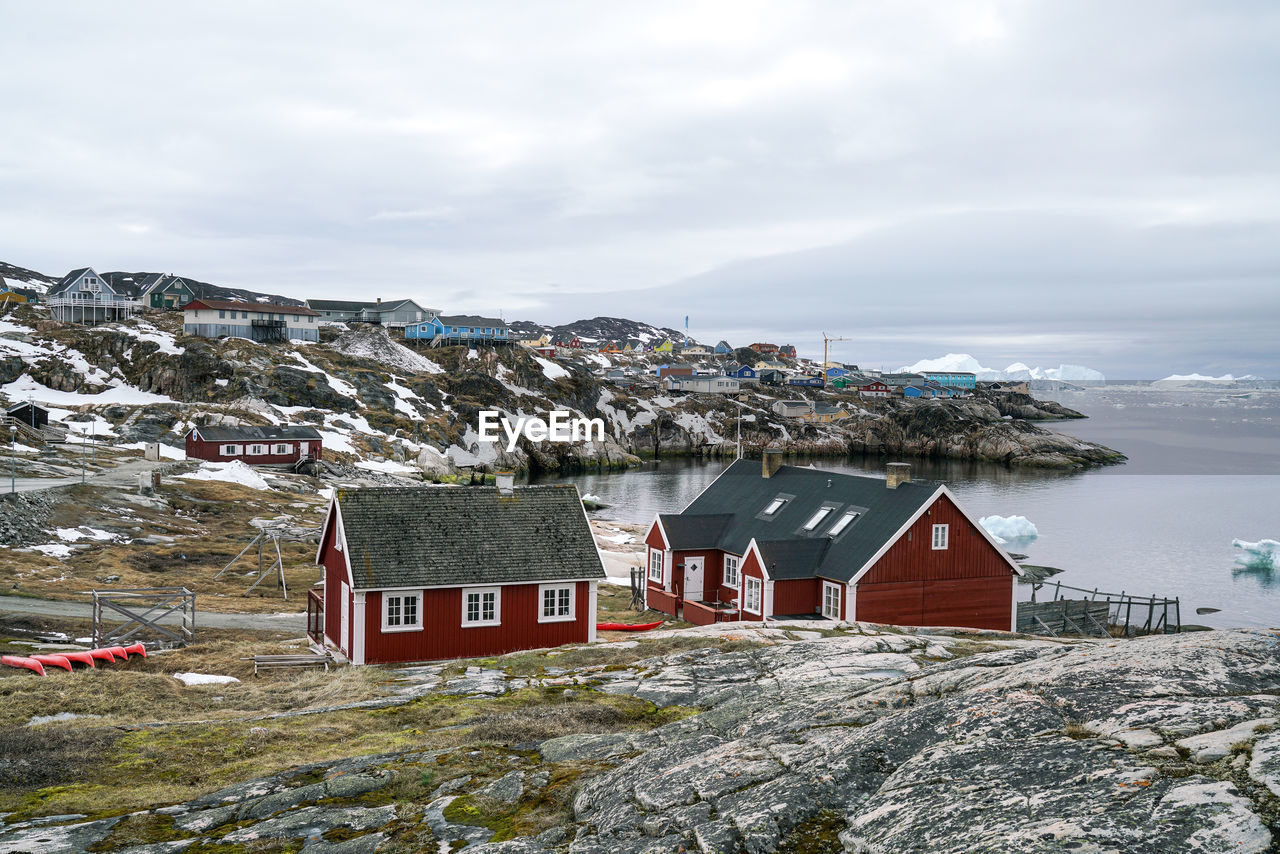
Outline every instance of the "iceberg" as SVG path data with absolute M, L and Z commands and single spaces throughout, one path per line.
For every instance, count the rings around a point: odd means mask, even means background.
M 997 515 L 980 518 L 979 524 L 1002 545 L 1012 540 L 1029 541 L 1038 537 L 1038 531 L 1035 525 L 1024 516 L 1015 515 L 1006 517 Z
M 977 380 L 983 381 L 1006 380 L 1018 381 L 1027 380 L 1051 380 L 1077 382 L 1105 382 L 1105 375 L 1098 371 L 1081 365 L 1061 364 L 1056 368 L 1030 367 L 1022 362 L 1015 362 L 1000 370 L 982 366 L 976 358 L 968 354 L 950 353 L 935 359 L 923 359 L 912 365 L 900 367 L 898 372 L 919 373 L 930 371 L 974 373 Z
M 1272 569 L 1276 567 L 1277 553 L 1280 553 L 1280 541 L 1272 539 L 1264 539 L 1254 542 L 1234 538 L 1231 545 L 1235 548 L 1243 550 L 1244 554 L 1237 555 L 1235 559 L 1236 564 L 1242 567 L 1250 569 Z

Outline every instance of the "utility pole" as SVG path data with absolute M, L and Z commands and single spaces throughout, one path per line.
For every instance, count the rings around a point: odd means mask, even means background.
M 11 423 L 9 426 L 11 437 L 11 493 L 16 492 L 16 425 Z

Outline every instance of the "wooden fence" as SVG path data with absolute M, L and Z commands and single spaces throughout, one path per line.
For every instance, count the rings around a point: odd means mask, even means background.
M 1059 582 L 1052 584 L 1033 584 L 1031 601 L 1018 603 L 1018 631 L 1055 636 L 1066 634 L 1106 637 L 1112 634 L 1127 636 L 1181 632 L 1180 599 L 1134 595 L 1123 592 L 1117 594 L 1068 586 Z M 1042 590 L 1048 595 L 1038 596 Z

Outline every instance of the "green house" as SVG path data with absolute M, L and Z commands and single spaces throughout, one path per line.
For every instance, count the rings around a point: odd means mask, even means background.
M 149 274 L 139 283 L 142 293 L 142 301 L 145 308 L 156 310 L 177 310 L 198 297 L 195 288 L 181 278 L 167 274 Z

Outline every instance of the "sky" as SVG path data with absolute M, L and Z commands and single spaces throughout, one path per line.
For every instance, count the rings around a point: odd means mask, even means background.
M 1120 379 L 1197 372 L 1280 376 L 1280 162 L 1280 3 L 1260 2 L 957 0 L 842 2 L 450 3 L 1 3 L 0 260 L 56 276 L 74 268 L 170 272 L 220 284 L 305 298 L 413 298 L 433 308 L 555 323 L 605 314 L 679 328 L 704 341 L 795 343 L 804 355 L 820 355 L 822 334 L 852 339 L 832 344 L 832 357 L 886 369 L 951 352 L 973 353 L 985 366 L 1083 364 Z

